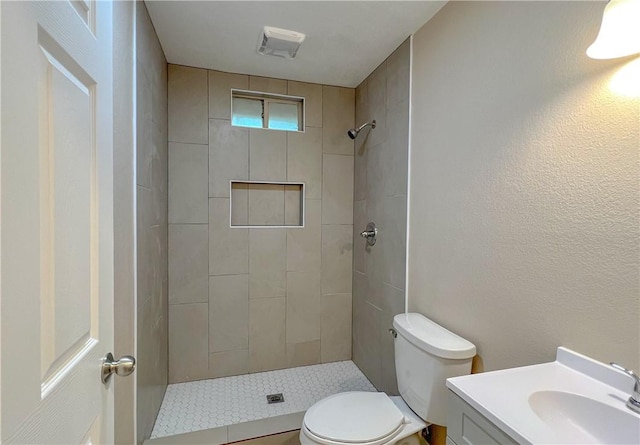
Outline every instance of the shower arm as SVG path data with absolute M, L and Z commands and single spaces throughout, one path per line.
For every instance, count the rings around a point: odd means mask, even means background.
M 356 133 L 358 133 L 364 128 L 369 125 L 373 128 L 377 127 L 376 126 L 376 121 L 374 120 L 371 122 L 366 122 L 356 129 Z

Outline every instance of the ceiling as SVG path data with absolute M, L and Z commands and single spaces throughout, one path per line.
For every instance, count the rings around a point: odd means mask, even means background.
M 356 87 L 407 38 L 422 27 L 447 1 L 243 1 L 173 1 L 145 0 L 146 4 L 168 62 L 223 71 L 350 87 Z M 294 61 L 257 54 L 257 44 L 264 25 L 302 32 L 307 36 Z

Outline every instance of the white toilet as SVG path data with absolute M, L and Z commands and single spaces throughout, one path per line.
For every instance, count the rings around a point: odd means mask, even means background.
M 446 426 L 447 394 L 445 383 L 446 378 L 469 374 L 476 349 L 473 344 L 417 313 L 395 315 L 393 322 L 396 373 L 398 387 L 401 397 L 391 397 L 381 392 L 344 392 L 327 397 L 314 404 L 305 414 L 300 434 L 301 445 L 392 445 L 411 445 L 419 443 L 417 433 L 427 426 L 426 422 Z

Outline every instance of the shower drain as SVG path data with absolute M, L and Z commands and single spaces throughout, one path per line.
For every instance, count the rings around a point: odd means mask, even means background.
M 271 394 L 266 396 L 268 403 L 269 404 L 280 403 L 284 402 L 284 397 L 282 393 L 277 393 L 279 394 Z

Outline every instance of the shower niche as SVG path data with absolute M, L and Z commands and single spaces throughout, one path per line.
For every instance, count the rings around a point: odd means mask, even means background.
M 304 228 L 304 208 L 305 184 L 301 182 L 240 181 L 231 180 L 230 185 L 230 228 Z

